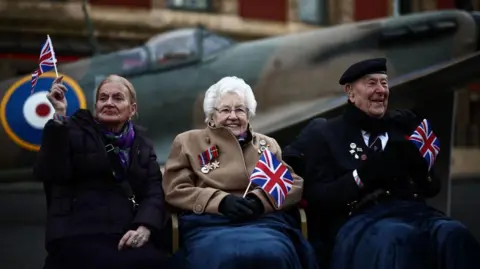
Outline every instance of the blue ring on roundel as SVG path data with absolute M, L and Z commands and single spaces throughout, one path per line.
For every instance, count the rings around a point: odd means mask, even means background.
M 5 108 L 5 113 L 6 121 L 10 128 L 13 134 L 17 136 L 22 142 L 36 146 L 40 146 L 41 142 L 43 128 L 39 129 L 35 128 L 28 123 L 23 112 L 24 104 L 31 95 L 31 81 L 25 78 L 23 82 L 15 88 L 7 101 Z M 64 76 L 62 83 L 68 90 L 65 95 L 67 102 L 67 115 L 70 116 L 74 114 L 79 108 L 85 108 L 86 104 L 85 98 L 82 91 L 75 81 Z M 56 76 L 45 76 L 45 73 L 43 76 L 39 77 L 33 94 L 40 92 L 48 92 Z

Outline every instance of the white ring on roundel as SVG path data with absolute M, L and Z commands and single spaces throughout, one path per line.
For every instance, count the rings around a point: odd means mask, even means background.
M 46 96 L 49 93 L 46 91 L 40 91 L 42 92 L 37 92 L 33 94 L 28 98 L 24 104 L 23 109 L 23 114 L 28 124 L 37 129 L 43 129 L 48 120 L 52 118 L 55 112 L 53 107 L 48 100 Z M 46 116 L 42 116 L 37 114 L 37 108 L 42 105 L 48 105 L 49 111 Z

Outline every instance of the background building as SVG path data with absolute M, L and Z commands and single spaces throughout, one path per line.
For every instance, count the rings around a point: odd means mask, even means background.
M 294 0 L 99 0 L 2 0 L 0 4 L 0 79 L 26 74 L 32 71 L 36 64 L 39 48 L 47 32 L 52 37 L 59 62 L 69 62 L 98 53 L 104 53 L 140 45 L 153 36 L 162 32 L 177 28 L 202 25 L 208 29 L 230 37 L 236 40 L 248 40 L 286 34 L 294 32 L 352 22 L 400 15 L 410 13 L 442 9 L 460 8 L 470 10 L 480 8 L 480 0 Z M 480 123 L 479 85 L 473 85 L 459 92 L 459 104 L 455 146 L 480 147 Z

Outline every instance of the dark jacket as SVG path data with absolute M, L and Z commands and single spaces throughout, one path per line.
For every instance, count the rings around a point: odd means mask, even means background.
M 359 168 L 362 164 L 361 158 L 356 159 L 350 151 L 350 144 L 354 143 L 365 150 L 369 150 L 364 141 L 360 129 L 351 125 L 343 115 L 326 121 L 320 119 L 314 120 L 304 128 L 294 141 L 284 149 L 282 158 L 305 179 L 304 197 L 309 205 L 306 210 L 308 215 L 309 235 L 312 240 L 319 239 L 331 243 L 338 230 L 349 217 L 351 203 L 362 199 L 367 193 L 361 191 L 353 179 L 352 171 Z M 417 184 L 413 184 L 405 179 L 399 179 L 392 188 L 393 194 L 404 199 L 420 199 L 432 197 L 438 194 L 440 187 L 440 180 L 432 176 L 433 180 L 419 180 Z M 402 139 L 419 121 L 412 112 L 401 110 L 389 112 L 389 126 L 388 130 L 389 138 L 387 145 L 396 139 Z
M 78 235 L 86 235 L 103 234 L 120 236 L 130 229 L 136 229 L 140 224 L 150 228 L 153 234 L 161 230 L 165 224 L 166 218 L 162 185 L 162 176 L 153 147 L 143 135 L 139 128 L 135 127 L 136 134 L 130 154 L 130 165 L 127 170 L 128 181 L 135 195 L 135 199 L 140 207 L 135 211 L 124 190 L 114 179 L 102 135 L 91 114 L 88 110 L 78 110 L 66 123 L 61 124 L 52 120 L 48 121 L 44 128 L 41 147 L 34 169 L 34 176 L 44 183 L 48 208 L 46 235 L 47 244 L 56 239 L 65 238 Z

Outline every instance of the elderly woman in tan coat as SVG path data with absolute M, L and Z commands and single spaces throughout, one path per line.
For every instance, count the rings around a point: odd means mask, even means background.
M 298 268 L 316 268 L 314 256 L 310 247 L 285 210 L 296 206 L 301 199 L 303 179 L 298 176 L 287 166 L 294 180 L 284 202 L 279 208 L 265 191 L 254 184 L 250 184 L 250 176 L 266 148 L 281 162 L 281 149 L 275 139 L 252 131 L 249 121 L 255 114 L 257 104 L 251 87 L 238 77 L 225 77 L 209 88 L 206 93 L 203 106 L 207 125 L 205 129 L 191 130 L 180 134 L 175 138 L 169 158 L 166 163 L 163 184 L 167 202 L 178 210 L 180 219 L 181 248 L 175 258 L 183 264 L 177 266 L 184 268 L 263 268 L 293 269 Z

